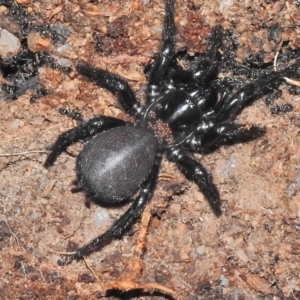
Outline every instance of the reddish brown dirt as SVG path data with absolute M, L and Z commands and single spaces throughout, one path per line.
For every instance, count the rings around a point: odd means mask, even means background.
M 290 103 L 295 107 L 293 111 L 285 115 L 273 116 L 261 100 L 246 109 L 239 118 L 242 123 L 261 125 L 268 130 L 265 136 L 253 142 L 222 149 L 211 155 L 198 157 L 212 174 L 221 195 L 225 212 L 219 219 L 215 217 L 197 187 L 183 178 L 172 163 L 164 162 L 157 190 L 151 205 L 153 215 L 150 220 L 145 251 L 142 257 L 143 270 L 137 281 L 137 287 L 150 283 L 156 283 L 174 291 L 180 299 L 300 299 L 300 244 L 299 240 L 300 222 L 300 140 L 299 136 L 300 118 L 300 97 L 288 95 L 285 86 L 281 103 Z M 54 91 L 34 104 L 29 103 L 30 93 L 13 102 L 0 101 L 0 262 L 0 299 L 100 299 L 112 283 L 120 283 L 131 276 L 129 262 L 134 252 L 140 224 L 136 224 L 130 234 L 87 258 L 86 263 L 82 261 L 63 267 L 56 264 L 59 255 L 52 251 L 66 251 L 68 241 L 81 245 L 102 232 L 123 212 L 124 208 L 108 209 L 109 219 L 104 228 L 94 225 L 94 214 L 101 209 L 94 205 L 87 209 L 83 193 L 71 194 L 72 182 L 75 178 L 75 158 L 66 153 L 60 157 L 53 168 L 46 170 L 43 166 L 48 148 L 60 133 L 75 126 L 76 122 L 60 115 L 58 107 L 81 108 L 86 119 L 101 114 L 126 118 L 113 96 L 73 73 L 66 75 L 46 68 L 42 82 Z M 138 95 L 142 95 L 142 87 L 147 83 L 142 69 L 159 49 L 164 11 L 163 1 L 118 0 L 114 1 L 99 0 L 96 6 L 86 1 L 39 1 L 26 1 L 28 10 L 53 23 L 57 22 L 74 27 L 74 33 L 69 38 L 71 50 L 62 54 L 75 62 L 81 59 L 114 72 L 126 78 Z M 273 61 L 280 44 L 268 40 L 268 27 L 277 21 L 283 29 L 282 40 L 289 41 L 292 47 L 299 48 L 299 7 L 295 1 L 234 1 L 220 10 L 220 0 L 178 0 L 176 15 L 178 49 L 185 47 L 191 52 L 202 51 L 203 39 L 216 23 L 236 32 L 240 41 L 239 56 L 241 60 L 249 53 L 266 52 L 266 61 Z M 102 54 L 95 51 L 92 35 L 96 30 L 99 34 L 110 33 L 103 40 Z M 74 155 L 78 153 L 81 145 L 74 145 L 69 152 Z M 165 299 L 160 296 L 151 296 L 150 299 Z M 53 45 L 51 54 L 57 53 Z

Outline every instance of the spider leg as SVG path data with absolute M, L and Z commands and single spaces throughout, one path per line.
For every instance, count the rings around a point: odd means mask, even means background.
M 274 82 L 268 82 L 271 84 L 265 84 L 263 83 L 258 85 L 255 83 L 249 83 L 232 95 L 222 99 L 223 101 L 218 102 L 215 108 L 216 120 L 217 123 L 220 123 L 229 121 L 233 121 L 244 108 L 249 105 L 254 101 L 265 95 L 270 92 L 273 88 L 277 87 L 283 82 L 283 78 L 274 78 Z
M 205 85 L 217 77 L 219 69 L 219 60 L 218 62 L 219 49 L 222 45 L 224 32 L 222 26 L 219 25 L 214 28 L 210 34 L 208 41 L 208 48 L 203 59 L 201 59 L 196 68 L 193 72 L 193 78 L 203 85 Z
M 167 0 L 166 2 L 165 17 L 163 33 L 163 39 L 161 50 L 157 57 L 155 59 L 150 72 L 149 77 L 149 87 L 154 86 L 154 88 L 158 86 L 162 77 L 167 69 L 175 53 L 175 41 L 176 29 L 174 21 L 174 0 Z M 151 95 L 151 90 L 150 93 Z
M 219 193 L 214 183 L 213 182 L 212 177 L 200 163 L 194 159 L 188 156 L 181 153 L 177 150 L 174 150 L 169 153 L 171 157 L 175 162 L 178 166 L 182 173 L 189 179 L 195 182 L 203 193 L 205 197 L 208 201 L 212 209 L 216 216 L 220 216 L 222 212 L 221 210 L 221 206 Z
M 108 90 L 112 93 L 118 96 L 122 106 L 126 112 L 133 116 L 139 114 L 141 110 L 141 106 L 137 100 L 134 93 L 128 83 L 123 79 L 118 76 L 107 71 L 103 69 L 98 68 L 94 68 L 86 63 L 81 63 L 76 66 L 78 73 L 82 75 L 95 82 L 99 86 Z
M 113 239 L 122 237 L 128 230 L 137 220 L 141 215 L 148 201 L 152 198 L 156 183 L 158 175 L 161 159 L 161 154 L 158 154 L 153 168 L 145 182 L 140 187 L 141 191 L 134 201 L 130 208 L 116 221 L 110 229 L 103 234 L 96 238 L 86 245 L 81 248 L 77 250 L 75 254 L 68 255 L 62 256 L 58 263 L 59 265 L 63 265 L 70 264 L 74 260 L 79 260 L 97 250 L 99 250 L 110 243 Z
M 214 109 L 216 117 L 216 122 L 220 123 L 234 120 L 237 116 L 244 108 L 260 98 L 275 90 L 285 81 L 284 77 L 293 77 L 299 73 L 299 66 L 300 62 L 296 61 L 295 63 L 279 71 L 274 71 L 258 79 L 252 83 L 247 84 L 231 96 L 229 90 L 224 92 L 225 96 L 223 95 L 220 101 L 216 105 Z
M 62 134 L 58 137 L 56 141 L 51 148 L 51 151 L 46 160 L 44 164 L 44 168 L 48 168 L 53 165 L 58 156 L 64 151 L 71 145 L 79 141 L 92 136 L 98 133 L 109 129 L 114 127 L 125 126 L 126 122 L 122 120 L 111 117 L 99 116 L 91 119 L 77 127 L 74 128 Z
M 226 145 L 233 145 L 239 143 L 243 143 L 251 141 L 256 139 L 260 137 L 266 133 L 265 129 L 257 126 L 253 126 L 250 128 L 246 128 L 244 125 L 232 123 L 223 123 L 213 127 L 203 134 L 200 131 L 198 136 L 197 134 L 191 139 L 190 146 L 194 151 L 207 154 L 211 153 L 220 147 Z

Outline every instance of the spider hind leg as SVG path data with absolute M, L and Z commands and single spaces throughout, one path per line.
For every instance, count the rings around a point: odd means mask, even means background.
M 67 255 L 62 256 L 57 263 L 61 266 L 69 264 L 74 260 L 79 260 L 95 251 L 99 250 L 110 243 L 113 239 L 117 238 L 121 238 L 136 221 L 140 217 L 143 212 L 146 205 L 151 199 L 156 185 L 161 159 L 161 154 L 158 154 L 153 168 L 145 182 L 141 185 L 139 194 L 135 199 L 132 204 L 126 212 L 114 223 L 110 229 L 81 248 L 77 250 L 75 254 Z
M 111 117 L 102 116 L 98 116 L 64 133 L 59 136 L 56 141 L 50 149 L 51 151 L 46 160 L 44 164 L 44 168 L 48 168 L 52 166 L 59 155 L 64 151 L 71 145 L 92 136 L 96 135 L 96 134 L 114 127 L 125 126 L 126 122 L 122 120 Z

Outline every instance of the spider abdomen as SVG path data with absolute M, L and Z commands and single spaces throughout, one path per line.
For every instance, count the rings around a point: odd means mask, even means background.
M 98 202 L 109 205 L 121 202 L 134 194 L 152 169 L 157 151 L 157 141 L 153 134 L 145 128 L 129 126 L 131 127 L 117 127 L 98 134 L 84 145 L 83 149 L 78 157 L 77 164 L 77 174 L 80 186 Z

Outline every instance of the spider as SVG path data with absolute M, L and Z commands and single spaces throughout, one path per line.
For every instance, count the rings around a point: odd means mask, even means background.
M 141 105 L 128 83 L 118 76 L 102 69 L 95 68 L 83 62 L 79 63 L 76 68 L 78 73 L 117 96 L 125 112 L 135 119 L 134 124 L 120 119 L 101 115 L 85 121 L 78 126 L 60 135 L 52 147 L 45 163 L 46 168 L 52 166 L 57 158 L 69 145 L 84 140 L 84 146 L 77 159 L 76 170 L 79 188 L 85 191 L 87 196 L 93 201 L 101 204 L 114 206 L 119 205 L 136 195 L 130 207 L 107 231 L 73 253 L 59 258 L 58 265 L 65 265 L 80 259 L 109 244 L 113 239 L 122 237 L 139 218 L 147 204 L 151 199 L 155 189 L 161 162 L 163 156 L 174 162 L 182 173 L 190 180 L 196 183 L 204 195 L 216 216 L 220 216 L 222 212 L 220 196 L 211 175 L 200 162 L 193 157 L 193 153 L 209 154 L 224 145 L 230 145 L 247 142 L 259 138 L 266 130 L 257 126 L 247 127 L 234 121 L 244 108 L 271 91 L 276 90 L 283 81 L 283 74 L 288 74 L 295 69 L 287 68 L 281 72 L 271 72 L 235 91 L 225 82 L 221 84 L 218 78 L 219 52 L 222 42 L 222 28 L 218 25 L 211 33 L 208 44 L 208 49 L 194 67 L 189 70 L 183 69 L 176 60 L 175 43 L 176 28 L 174 21 L 175 0 L 167 0 L 161 50 L 148 67 L 148 81 L 145 105 Z

